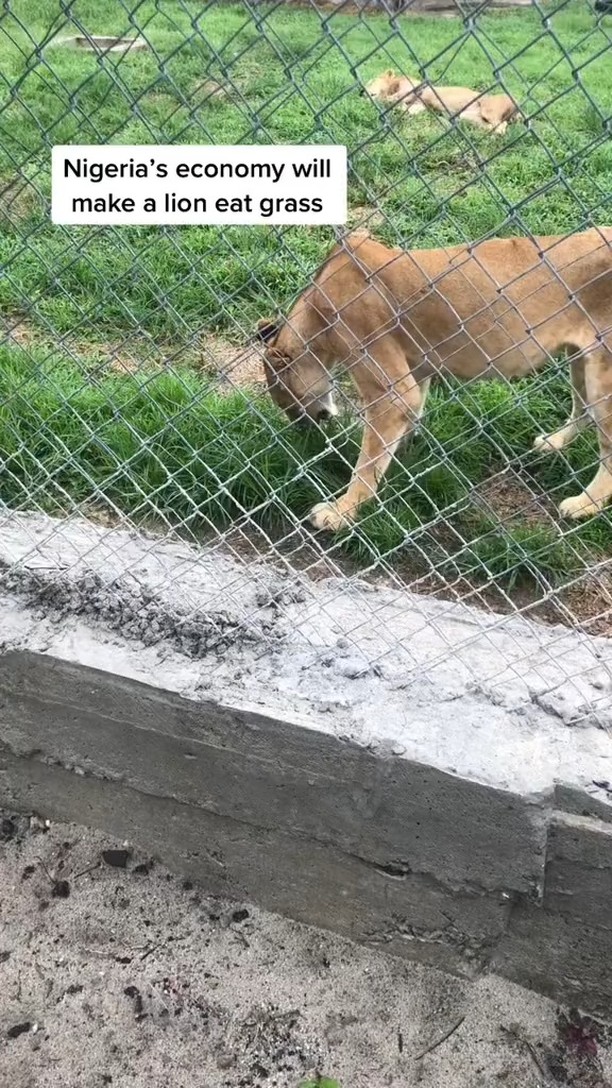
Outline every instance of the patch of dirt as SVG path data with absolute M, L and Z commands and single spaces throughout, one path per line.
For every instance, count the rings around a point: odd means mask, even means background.
M 551 593 L 530 583 L 510 587 L 498 585 L 493 579 L 485 584 L 479 584 L 459 575 L 451 580 L 429 572 L 422 561 L 405 559 L 393 565 L 379 562 L 367 570 L 358 560 L 342 554 L 323 534 L 311 533 L 306 524 L 290 529 L 279 539 L 249 523 L 234 526 L 222 536 L 222 547 L 235 558 L 248 562 L 262 559 L 281 568 L 297 570 L 313 581 L 320 581 L 332 577 L 358 577 L 381 587 L 401 587 L 417 594 L 457 603 L 465 603 L 484 610 L 509 615 L 521 615 L 546 625 L 563 625 L 581 629 L 590 634 L 612 637 L 612 571 L 585 572 L 574 580 L 571 586 L 558 588 Z M 198 537 L 198 542 L 219 545 L 219 535 L 207 534 Z M 452 542 L 449 536 L 448 549 L 452 555 Z
M 486 514 L 493 517 L 503 524 L 519 523 L 523 526 L 530 527 L 541 525 L 550 525 L 552 521 L 557 522 L 556 508 L 548 496 L 542 493 L 534 494 L 527 485 L 526 481 L 509 466 L 480 484 L 474 491 L 472 500 Z
M 556 1059 L 559 1071 L 584 1073 L 588 1064 L 572 1064 L 574 1040 L 559 1026 L 573 1017 L 546 999 L 495 977 L 455 978 L 258 909 L 250 904 L 211 896 L 189 876 L 172 874 L 134 843 L 118 842 L 86 828 L 0 811 L 0 887 L 11 892 L 0 897 L 0 1084 L 17 1088 L 253 1088 L 297 1088 L 307 1077 L 316 1083 L 320 1073 L 346 1088 L 401 1087 L 418 1083 L 423 1088 L 538 1088 L 544 1081 L 531 1053 L 541 1061 Z M 575 1025 L 589 1052 L 589 1064 L 609 1075 L 611 1058 L 600 1025 Z M 584 1079 L 555 1082 L 578 1088 L 594 1088 L 597 1082 Z M 180 862 L 189 868 L 195 859 L 188 855 Z M 610 1088 L 603 1078 L 596 1088 Z
M 70 335 L 63 338 L 62 343 L 71 356 L 84 361 L 84 369 L 93 372 L 102 372 L 109 369 L 118 373 L 132 374 L 146 366 L 161 366 L 161 359 L 157 358 L 157 351 L 145 356 L 145 343 L 138 345 L 132 338 L 103 342 L 92 342 Z
M 416 5 L 410 0 L 394 0 L 388 8 L 382 7 L 379 0 L 288 0 L 290 7 L 341 13 L 343 15 L 359 15 L 362 19 L 366 17 L 388 20 L 390 11 L 396 15 L 401 13 L 402 18 L 417 17 L 423 17 L 423 9 L 420 5 Z M 443 6 L 428 10 L 426 15 L 446 19 L 461 19 L 461 14 L 459 8 L 449 5 L 445 0 L 441 0 Z M 520 5 L 529 4 L 533 0 L 516 0 Z
M 0 320 L 0 342 L 27 350 L 38 347 L 46 349 L 51 354 L 66 353 L 81 364 L 84 373 L 98 373 L 108 369 L 124 373 L 132 373 L 144 366 L 163 365 L 163 354 L 159 349 L 153 348 L 146 339 L 129 336 L 109 341 L 93 341 L 74 334 L 54 335 L 53 331 L 34 324 L 26 318 L 15 316 L 2 316 Z
M 352 229 L 361 228 L 372 230 L 385 224 L 386 219 L 383 213 L 375 207 L 367 205 L 357 205 L 349 208 L 347 225 Z
M 240 347 L 218 335 L 206 334 L 195 337 L 191 344 L 153 343 L 146 337 L 130 334 L 109 340 L 92 340 L 76 333 L 59 335 L 35 324 L 23 316 L 3 315 L 0 319 L 0 342 L 28 349 L 37 346 L 46 347 L 50 353 L 64 351 L 81 363 L 84 373 L 101 373 L 108 369 L 127 374 L 134 373 L 144 368 L 173 368 L 188 367 L 203 370 L 218 379 L 221 391 L 228 393 L 237 388 L 256 387 L 266 383 L 262 359 L 255 345 Z
M 41 330 L 32 325 L 26 321 L 19 318 L 3 317 L 0 320 L 0 343 L 27 349 L 38 343 L 42 342 L 44 338 Z
M 560 615 L 556 621 L 580 627 L 590 634 L 612 638 L 612 572 L 603 571 L 595 575 L 587 573 L 571 586 L 558 592 L 558 610 L 563 612 L 563 619 Z
M 390 14 L 404 18 L 422 18 L 425 14 L 428 18 L 435 17 L 439 19 L 462 19 L 462 12 L 455 0 L 392 0 L 388 5 L 382 6 L 380 0 L 288 0 L 291 8 L 300 7 L 317 10 L 340 12 L 344 15 L 358 15 L 362 17 L 388 19 Z M 494 0 L 487 7 L 498 16 L 508 9 L 530 6 L 534 0 Z
M 33 184 L 24 177 L 21 176 L 9 179 L 0 179 L 0 224 L 7 226 L 16 226 L 31 216 L 41 202 L 39 194 Z
M 201 362 L 205 369 L 217 374 L 224 392 L 231 392 L 233 388 L 256 387 L 266 383 L 262 358 L 258 349 L 253 345 L 239 347 L 219 336 L 207 335 L 199 340 L 198 345 L 201 357 Z
M 0 899 L 0 1082 L 18 1088 L 101 1088 L 105 1085 L 166 1088 L 297 1088 L 303 1079 L 325 1074 L 346 1088 L 419 1084 L 424 1088 L 483 1088 L 502 1083 L 510 1088 L 538 1088 L 543 1084 L 576 1088 L 610 1088 L 610 1039 L 604 1025 L 496 978 L 459 979 L 358 946 L 332 935 L 264 912 L 248 904 L 211 897 L 191 880 L 173 875 L 131 843 L 114 844 L 106 836 L 72 825 L 54 824 L 43 818 L 0 812 L 0 880 L 12 893 Z
M 234 89 L 230 82 L 224 84 L 214 79 L 205 79 L 194 84 L 192 91 L 195 100 L 194 104 L 201 105 L 212 99 L 218 99 L 227 100 L 233 98 Z

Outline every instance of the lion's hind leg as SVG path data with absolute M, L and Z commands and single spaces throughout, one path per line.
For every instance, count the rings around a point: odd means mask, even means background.
M 602 509 L 612 497 L 612 352 L 608 346 L 603 345 L 597 349 L 587 354 L 584 359 L 585 404 L 597 430 L 599 442 L 599 466 L 591 482 L 581 494 L 566 499 L 560 504 L 559 511 L 561 515 L 575 519 L 594 515 Z

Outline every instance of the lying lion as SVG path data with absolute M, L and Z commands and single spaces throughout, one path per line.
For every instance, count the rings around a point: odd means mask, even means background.
M 388 70 L 368 84 L 365 89 L 371 98 L 399 106 L 411 115 L 429 109 L 468 122 L 497 134 L 504 134 L 509 124 L 519 119 L 520 112 L 515 101 L 508 94 L 481 94 L 468 88 L 435 86 Z
M 566 237 L 492 239 L 472 246 L 406 251 L 388 248 L 362 231 L 356 232 L 334 248 L 308 288 L 300 296 L 285 321 L 260 323 L 257 336 L 265 342 L 264 363 L 271 396 L 291 418 L 322 422 L 337 413 L 332 394 L 331 371 L 336 364 L 350 373 L 364 408 L 364 429 L 360 455 L 347 491 L 335 501 L 317 504 L 309 516 L 316 528 L 338 530 L 351 524 L 362 504 L 373 498 L 398 446 L 423 413 L 431 377 L 446 373 L 462 379 L 521 377 L 532 373 L 565 348 L 569 353 L 574 407 L 566 424 L 557 432 L 534 439 L 538 451 L 561 451 L 592 418 L 599 436 L 600 465 L 587 490 L 560 503 L 560 515 L 577 518 L 597 513 L 612 495 L 612 228 L 600 228 Z

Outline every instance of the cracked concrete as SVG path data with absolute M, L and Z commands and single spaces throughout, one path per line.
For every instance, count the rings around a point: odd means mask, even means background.
M 218 552 L 75 521 L 13 515 L 6 517 L 0 542 L 2 641 L 0 665 L 0 798 L 12 806 L 91 825 L 141 843 L 175 869 L 204 881 L 215 894 L 249 898 L 271 909 L 409 957 L 471 975 L 487 968 L 599 1011 L 612 1001 L 612 982 L 605 967 L 612 949 L 608 904 L 612 890 L 612 643 L 561 628 L 548 628 L 349 579 L 330 579 L 320 583 L 259 563 L 246 565 Z

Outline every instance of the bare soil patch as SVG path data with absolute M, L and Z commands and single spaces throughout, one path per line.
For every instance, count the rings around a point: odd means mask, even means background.
M 17 226 L 23 221 L 29 218 L 40 204 L 40 196 L 34 185 L 21 175 L 11 179 L 0 179 L 0 224 L 4 227 L 12 227 Z
M 550 525 L 552 520 L 558 520 L 554 503 L 543 493 L 535 493 L 529 488 L 525 479 L 509 466 L 479 485 L 472 496 L 475 502 L 483 511 L 503 524 L 511 524 L 519 522 L 524 526 Z
M 239 346 L 221 336 L 213 334 L 196 335 L 189 344 L 154 343 L 147 337 L 130 334 L 107 340 L 86 337 L 78 332 L 58 335 L 52 329 L 47 330 L 21 315 L 2 315 L 0 319 L 0 342 L 27 350 L 36 347 L 48 348 L 50 354 L 65 353 L 82 364 L 84 373 L 95 373 L 108 368 L 128 375 L 144 368 L 175 369 L 186 367 L 204 370 L 218 380 L 220 390 L 228 394 L 234 389 L 259 386 L 265 383 L 263 364 L 260 354 L 255 345 Z
M 224 100 L 231 99 L 235 94 L 235 90 L 230 82 L 224 83 L 218 81 L 214 79 L 206 79 L 195 83 L 192 89 L 195 105 L 200 105 L 211 99 L 219 99 Z
M 385 224 L 385 215 L 375 207 L 367 205 L 357 205 L 350 208 L 348 212 L 348 226 L 354 229 L 360 228 L 372 230 Z
M 607 1027 L 495 977 L 455 978 L 265 912 L 247 903 L 214 898 L 192 880 L 173 874 L 130 842 L 117 842 L 80 826 L 50 823 L 43 813 L 29 816 L 3 811 L 0 815 L 0 901 L 0 1083 L 16 1088 L 251 1088 L 296 1088 L 322 1074 L 345 1088 L 401 1088 L 418 1083 L 422 1088 L 537 1088 L 545 1083 L 552 1088 L 610 1088 L 612 1055 Z
M 204 368 L 217 374 L 222 384 L 222 389 L 227 392 L 231 392 L 233 388 L 258 387 L 266 382 L 261 354 L 254 345 L 239 347 L 220 337 L 208 335 L 200 340 L 201 361 Z

